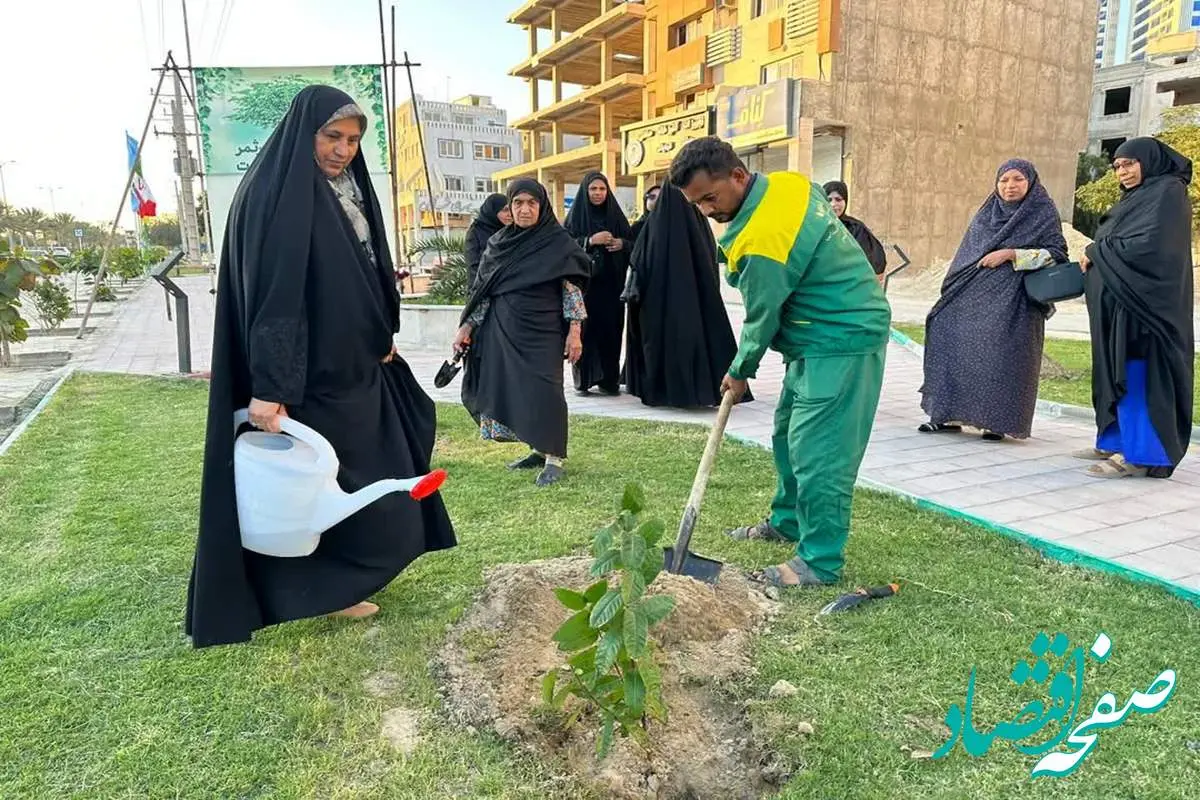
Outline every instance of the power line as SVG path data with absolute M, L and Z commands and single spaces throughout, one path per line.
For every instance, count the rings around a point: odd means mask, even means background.
M 204 33 L 206 29 L 208 20 L 213 3 L 212 0 L 206 0 L 197 38 L 195 40 L 198 46 L 204 39 Z
M 152 57 L 151 57 L 148 39 L 149 34 L 146 27 L 146 23 L 144 11 L 144 0 L 137 0 L 140 22 L 141 38 L 145 56 L 147 69 L 151 69 L 153 65 Z
M 225 0 L 225 4 L 222 11 L 222 16 L 219 21 L 212 51 L 210 56 L 210 60 L 215 62 L 218 55 L 229 26 L 232 15 L 234 0 Z

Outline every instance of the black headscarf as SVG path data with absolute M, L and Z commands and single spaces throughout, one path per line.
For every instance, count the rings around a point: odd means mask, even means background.
M 528 193 L 538 200 L 540 208 L 538 222 L 526 229 L 513 224 L 505 227 L 490 239 L 480 262 L 476 279 L 461 319 L 465 321 L 484 298 L 519 290 L 558 279 L 569 280 L 582 290 L 586 288 L 589 272 L 587 256 L 558 222 L 544 187 L 534 179 L 526 178 L 515 181 L 509 188 L 505 203 L 510 205 L 517 194 Z
M 851 216 L 844 211 L 840 219 L 848 231 L 859 244 L 876 274 L 882 274 L 886 268 L 887 258 L 885 250 L 882 244 L 865 223 Z M 834 193 L 842 197 L 848 207 L 849 198 L 847 185 L 841 181 L 832 181 L 825 184 L 823 188 L 827 197 Z
M 697 407 L 713 406 L 720 402 L 720 383 L 737 351 L 737 344 L 722 300 L 717 268 L 717 247 L 710 225 L 676 186 L 668 184 L 662 188 L 632 255 L 640 297 L 631 303 L 626 352 L 626 380 L 629 391 L 650 406 Z
M 313 85 L 298 93 L 284 119 L 271 135 L 242 180 L 232 203 L 223 257 L 229 259 L 234 280 L 243 287 L 244 294 L 233 298 L 243 330 L 254 332 L 263 342 L 248 341 L 250 366 L 256 380 L 256 398 L 293 404 L 302 401 L 306 375 L 308 319 L 291 315 L 291 309 L 302 307 L 306 285 L 298 270 L 316 256 L 311 249 L 321 227 L 330 229 L 322 241 L 340 240 L 344 236 L 357 243 L 357 236 L 315 160 L 312 139 L 337 111 L 354 102 L 347 94 L 333 87 Z M 361 149 L 347 168 L 362 191 L 364 211 L 373 231 L 375 266 L 360 246 L 353 249 L 359 254 L 358 265 L 377 285 L 375 312 L 379 317 L 377 357 L 385 356 L 391 348 L 391 335 L 398 331 L 399 298 L 380 205 L 374 194 Z
M 619 204 L 608 180 L 602 173 L 594 172 L 588 174 L 580 184 L 572 207 L 568 213 L 564 225 L 569 234 L 577 240 L 583 237 L 588 237 L 602 231 L 608 231 L 615 237 L 632 241 L 634 237 L 627 219 Z M 588 193 L 588 187 L 596 180 L 603 181 L 607 189 L 605 202 L 598 206 L 591 203 Z
M 1144 359 L 1148 362 L 1148 403 L 1151 420 L 1169 458 L 1177 465 L 1186 452 L 1192 431 L 1194 374 L 1193 283 L 1191 244 L 1192 209 L 1187 190 L 1192 178 L 1191 161 L 1156 139 L 1146 137 L 1129 140 L 1119 147 L 1114 157 L 1137 160 L 1142 166 L 1142 183 L 1122 193 L 1120 200 L 1103 218 L 1087 254 L 1091 265 L 1086 279 L 1093 352 L 1093 400 L 1099 432 L 1116 421 L 1116 403 L 1126 393 L 1125 372 L 1127 360 Z
M 466 259 L 468 267 L 468 288 L 473 285 L 478 266 L 490 237 L 505 226 L 498 217 L 499 212 L 505 208 L 509 200 L 505 194 L 493 193 L 482 203 L 477 215 L 466 232 Z

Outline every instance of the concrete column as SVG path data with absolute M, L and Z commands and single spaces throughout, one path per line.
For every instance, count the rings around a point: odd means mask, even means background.
M 800 118 L 797 125 L 797 135 L 788 141 L 788 171 L 811 175 L 813 167 L 813 140 L 814 124 L 812 118 Z
M 613 49 L 609 40 L 606 38 L 600 42 L 600 82 L 603 83 L 613 77 L 612 62 Z
M 561 127 L 561 123 L 557 122 L 553 122 L 551 127 L 552 135 L 552 139 L 551 154 L 558 155 L 564 151 L 564 135 Z
M 561 176 L 555 176 L 552 182 L 553 186 L 552 197 L 554 198 L 553 205 L 555 213 L 561 223 L 565 218 L 565 182 Z

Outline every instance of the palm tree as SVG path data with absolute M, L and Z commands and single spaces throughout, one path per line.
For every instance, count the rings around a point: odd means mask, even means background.
M 466 301 L 468 290 L 468 273 L 466 257 L 466 241 L 464 236 L 445 237 L 436 234 L 417 243 L 408 250 L 408 258 L 419 257 L 428 253 L 439 253 L 442 262 L 433 268 L 428 297 L 431 301 L 447 305 L 463 305 Z
M 57 244 L 62 244 L 74 241 L 74 229 L 79 227 L 78 222 L 72 214 L 63 212 L 55 215 L 48 220 L 47 223 L 52 233 L 53 238 Z
M 39 209 L 30 207 L 22 209 L 16 213 L 14 224 L 16 230 L 22 235 L 23 240 L 26 236 L 36 239 L 36 232 L 46 229 L 46 215 Z
M 13 221 L 16 209 L 10 205 L 0 202 L 0 234 L 11 234 L 14 229 Z

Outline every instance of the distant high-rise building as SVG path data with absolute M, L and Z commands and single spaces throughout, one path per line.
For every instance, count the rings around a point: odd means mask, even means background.
M 1095 59 L 1095 65 L 1097 69 L 1108 66 L 1112 66 L 1116 61 L 1116 55 L 1122 0 L 1100 0 L 1099 4 Z
M 1152 41 L 1200 27 L 1200 0 L 1099 0 L 1095 61 L 1095 67 L 1100 68 L 1146 60 Z

